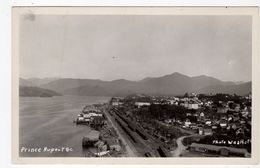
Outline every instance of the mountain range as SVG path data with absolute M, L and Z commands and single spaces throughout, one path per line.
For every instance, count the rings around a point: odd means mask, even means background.
M 19 89 L 19 96 L 24 97 L 46 97 L 61 96 L 61 94 L 51 90 L 32 86 L 33 87 L 27 86 L 20 86 Z
M 251 82 L 238 82 L 222 81 L 218 79 L 208 76 L 203 75 L 194 77 L 190 77 L 176 72 L 172 74 L 159 77 L 150 77 L 137 81 L 131 81 L 123 79 L 116 80 L 110 81 L 105 81 L 97 79 L 84 79 L 62 78 L 49 78 L 41 79 L 37 78 L 25 79 L 20 78 L 20 86 L 34 86 L 55 91 L 64 95 L 74 95 L 97 96 L 126 96 L 130 94 L 135 94 L 160 95 L 182 95 L 187 92 L 206 93 L 225 93 L 232 94 L 245 95 L 251 93 Z

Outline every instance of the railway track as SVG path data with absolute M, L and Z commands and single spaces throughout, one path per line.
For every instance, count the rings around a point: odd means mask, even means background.
M 141 156 L 146 157 L 166 157 L 170 156 L 162 146 L 158 145 L 158 141 L 154 140 L 154 138 L 150 138 L 152 137 L 146 133 L 143 129 L 139 127 L 134 125 L 126 116 L 118 111 L 119 110 L 114 109 L 112 113 L 111 110 L 109 113 L 114 119 L 116 123 L 120 128 L 127 136 L 131 141 L 138 152 Z

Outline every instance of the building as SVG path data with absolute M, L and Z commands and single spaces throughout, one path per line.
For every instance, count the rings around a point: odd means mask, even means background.
M 212 135 L 213 134 L 212 129 L 208 128 L 206 129 L 204 129 L 204 135 Z
M 206 125 L 210 126 L 212 123 L 212 121 L 210 120 L 206 120 L 205 123 Z
M 184 121 L 184 126 L 186 127 L 190 127 L 191 123 L 192 124 L 189 119 L 186 119 L 185 123 Z
M 213 135 L 213 132 L 211 128 L 204 128 L 200 127 L 198 130 L 199 135 L 207 135 L 205 136 Z
M 93 130 L 86 135 L 88 136 L 83 137 L 82 142 L 82 146 L 85 147 L 94 146 L 95 143 L 99 141 L 100 133 L 99 131 L 95 131 Z
M 189 103 L 188 102 L 184 102 L 184 107 L 187 108 L 189 107 Z
M 217 154 L 223 156 L 234 156 L 249 157 L 250 155 L 247 151 L 246 149 L 238 148 L 228 147 L 224 146 L 220 146 L 204 144 L 192 143 L 193 144 L 189 145 L 189 150 L 192 151 L 198 152 L 207 153 Z
M 135 102 L 135 105 L 139 108 L 145 106 L 150 106 L 152 104 L 148 102 Z
M 199 117 L 204 117 L 205 115 L 202 111 L 199 115 Z
M 85 124 L 90 125 L 88 124 L 95 125 L 103 125 L 104 123 L 104 118 L 103 114 L 100 110 L 93 106 L 87 106 L 83 108 L 82 113 L 80 113 L 77 117 L 76 123 L 79 124 Z
M 188 105 L 188 109 L 198 109 L 199 108 L 199 104 L 195 103 L 189 103 Z
M 227 121 L 225 120 L 221 120 L 219 124 L 222 128 L 228 127 L 227 126 Z
M 111 97 L 110 104 L 113 106 L 118 106 L 124 104 L 122 103 L 120 98 L 117 98 L 113 97 L 112 99 Z
M 217 113 L 227 113 L 228 108 L 224 107 L 218 107 L 217 109 Z
M 170 119 L 167 119 L 163 121 L 167 124 L 172 124 L 174 122 Z
M 240 104 L 236 104 L 235 109 L 233 109 L 237 112 L 239 112 L 241 107 L 240 108 Z
M 212 125 L 211 129 L 212 127 L 212 130 L 215 130 L 219 127 L 216 125 Z
M 199 128 L 198 131 L 199 135 L 203 135 L 203 128 Z
M 175 104 L 175 101 L 170 99 L 171 100 L 167 100 L 169 103 L 170 104 L 172 105 Z
M 109 150 L 118 151 L 122 150 L 121 149 L 121 145 L 120 147 L 119 143 L 118 139 L 111 138 L 113 139 L 107 139 L 106 142 L 108 146 Z

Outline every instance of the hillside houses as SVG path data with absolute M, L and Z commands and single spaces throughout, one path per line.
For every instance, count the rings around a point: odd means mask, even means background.
M 214 139 L 221 140 L 224 138 L 226 140 L 233 140 L 238 138 L 246 140 L 251 139 L 251 101 L 242 96 L 230 95 L 206 95 L 202 96 L 196 95 L 184 97 L 180 96 L 178 97 L 170 96 L 146 96 L 130 98 L 121 101 L 127 104 L 120 107 L 128 117 L 130 115 L 132 120 L 137 122 L 141 126 L 152 136 L 156 138 L 162 139 L 166 138 L 170 142 L 169 136 L 168 135 L 171 128 L 179 129 L 183 131 L 200 135 L 199 137 L 205 137 L 205 141 L 200 141 L 201 144 L 211 144 Z M 246 146 L 239 146 L 249 151 L 251 151 L 250 147 Z M 223 148 L 223 154 L 225 151 Z
M 240 136 L 244 132 L 248 132 L 250 127 L 248 123 L 251 121 L 251 106 L 250 100 L 244 97 L 240 96 L 240 97 L 229 95 L 207 95 L 202 96 L 194 94 L 190 96 L 185 97 L 163 96 L 150 96 L 137 96 L 127 99 L 128 103 L 132 103 L 136 109 L 143 112 L 139 114 L 145 115 L 144 112 L 148 110 L 153 109 L 153 114 L 156 115 L 156 119 L 161 121 L 168 125 L 173 125 L 181 127 L 185 129 L 189 129 L 199 134 L 204 135 L 210 136 L 214 134 L 229 135 L 238 133 Z M 120 102 L 120 100 L 116 100 L 118 101 L 113 102 Z M 142 107 L 147 107 L 143 110 Z M 121 100 L 123 102 L 127 101 Z M 178 110 L 180 111 L 173 111 Z

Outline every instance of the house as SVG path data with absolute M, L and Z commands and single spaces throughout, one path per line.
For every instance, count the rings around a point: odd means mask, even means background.
M 212 127 L 212 131 L 213 130 L 217 129 L 219 127 L 216 125 L 212 125 L 211 129 Z
M 236 130 L 237 129 L 237 125 L 238 124 L 234 123 L 232 124 L 231 125 L 231 129 Z
M 110 105 L 115 106 L 119 106 L 119 102 L 117 101 L 115 101 L 110 103 L 112 104 Z
M 175 105 L 175 100 L 168 100 L 169 104 L 173 105 L 174 103 Z
M 185 106 L 184 102 L 180 102 L 179 105 L 184 107 Z
M 202 111 L 199 115 L 199 117 L 204 117 L 205 116 L 203 112 Z
M 77 122 L 84 122 L 84 117 L 80 117 L 80 115 L 77 119 Z
M 89 115 L 90 117 L 95 116 L 103 117 L 102 116 L 104 115 L 102 113 L 90 112 Z
M 189 98 L 185 97 L 180 100 L 184 102 L 185 102 L 189 100 Z
M 200 127 L 198 130 L 199 135 L 207 135 L 205 136 L 209 135 L 213 135 L 213 132 L 211 128 L 204 128 Z
M 189 126 L 193 129 L 198 129 L 198 125 L 194 123 L 193 123 Z
M 227 121 L 225 120 L 221 120 L 219 124 L 222 128 L 228 127 L 227 126 Z
M 202 128 L 200 128 L 198 129 L 199 135 L 203 135 L 203 133 L 204 129 Z
M 213 123 L 212 122 L 211 120 L 206 120 L 205 124 L 209 126 Z
M 242 111 L 241 113 L 243 117 L 247 117 L 249 114 L 249 112 L 247 111 Z
M 239 122 L 241 123 L 239 124 L 245 124 L 247 122 L 243 119 L 242 118 Z
M 233 109 L 237 112 L 241 111 L 240 110 L 240 104 L 236 104 L 235 109 Z
M 172 98 L 176 101 L 177 101 L 181 100 L 177 97 L 174 97 Z
M 191 123 L 189 119 L 186 119 L 185 123 L 184 121 L 184 126 L 186 127 L 190 127 Z
M 114 101 L 116 102 L 112 102 L 111 105 L 114 106 L 118 106 L 123 104 L 123 103 L 119 101 Z
M 187 108 L 189 107 L 189 103 L 187 102 L 188 101 L 184 102 L 184 107 Z
M 206 129 L 204 129 L 204 135 L 212 135 L 213 134 L 212 129 L 208 128 Z
M 231 125 L 229 125 L 225 128 L 228 130 L 232 129 L 231 128 Z
M 197 113 L 193 113 L 193 116 L 198 117 L 200 115 Z
M 240 128 L 236 130 L 236 135 L 244 135 L 244 129 L 242 128 Z
M 91 117 L 89 113 L 87 113 L 82 115 L 84 116 L 82 117 L 86 118 L 90 118 Z
M 192 114 L 190 113 L 186 113 L 186 116 L 192 116 Z
M 162 103 L 159 103 L 161 102 L 156 101 L 155 101 L 152 103 L 157 105 Z
M 89 124 L 91 120 L 90 118 L 84 118 L 84 123 Z
M 228 121 L 232 121 L 234 117 L 233 115 L 228 115 L 227 119 Z

